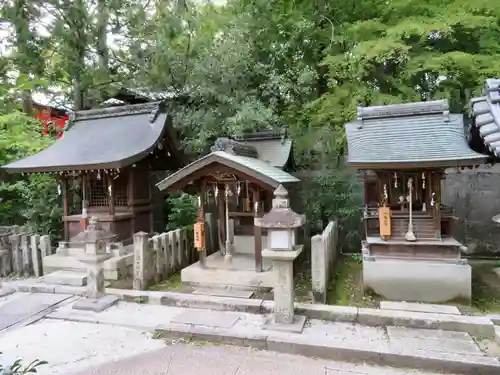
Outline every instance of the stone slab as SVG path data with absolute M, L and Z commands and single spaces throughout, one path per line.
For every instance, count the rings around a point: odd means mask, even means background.
M 367 340 L 337 340 L 325 339 L 320 336 L 308 334 L 306 327 L 302 334 L 297 334 L 259 330 L 242 330 L 170 323 L 165 325 L 160 325 L 157 329 L 164 337 L 173 338 L 195 339 L 199 340 L 264 349 L 276 352 L 300 355 L 318 358 L 325 358 L 331 361 L 369 362 L 397 367 L 416 368 L 423 370 L 469 375 L 498 375 L 500 370 L 500 362 L 494 358 L 482 355 L 468 355 L 420 350 L 409 348 L 394 348 L 384 345 L 380 346 L 378 342 L 368 345 Z
M 294 333 L 298 333 L 298 334 L 302 333 L 306 321 L 306 317 L 301 315 L 295 315 L 293 324 L 282 324 L 275 322 L 274 317 L 270 316 L 264 323 L 262 327 L 264 330 L 275 331 Z
M 401 326 L 409 328 L 430 329 L 438 329 L 450 331 L 466 332 L 474 336 L 489 338 L 494 338 L 494 326 L 490 319 L 482 316 L 469 316 L 440 314 L 426 313 L 396 310 L 390 310 L 363 308 L 359 308 L 356 322 L 366 325 L 375 326 Z
M 500 325 L 500 315 L 488 315 L 487 317 L 496 325 Z
M 231 314 L 230 312 L 204 311 L 188 310 L 172 318 L 172 323 L 176 323 L 203 326 L 221 328 L 229 328 L 235 325 L 239 319 L 238 315 Z
M 198 288 L 193 291 L 193 294 L 204 295 L 218 296 L 222 297 L 241 298 L 248 299 L 253 296 L 254 292 L 250 290 L 246 290 L 229 288 Z
M 412 329 L 401 327 L 389 326 L 385 328 L 390 339 L 394 338 L 399 339 L 426 339 L 447 340 L 467 342 L 472 342 L 472 338 L 470 334 L 463 332 L 450 331 L 425 329 Z
M 495 340 L 498 345 L 500 345 L 500 326 L 496 326 L 498 327 L 495 327 Z
M 401 302 L 385 301 L 381 301 L 380 304 L 380 308 L 386 310 L 397 310 L 418 312 L 431 313 L 435 313 L 457 315 L 461 315 L 460 310 L 455 306 L 445 305 L 429 304 L 417 303 Z
M 14 300 L 5 304 L 0 307 L 0 331 L 5 329 L 21 321 L 50 308 L 55 305 L 73 296 L 70 295 L 65 295 L 45 294 L 39 293 L 41 294 L 31 294 Z
M 0 288 L 0 298 L 5 297 L 14 293 L 15 291 L 14 289 L 5 287 L 4 288 Z
M 87 273 L 70 271 L 63 270 L 59 270 L 51 273 L 43 277 L 44 282 L 48 284 L 62 285 L 75 286 L 83 286 L 87 285 Z
M 78 310 L 98 312 L 101 312 L 116 304 L 119 300 L 118 296 L 111 295 L 107 295 L 103 297 L 96 299 L 85 298 L 81 299 L 75 303 L 72 307 L 73 309 Z

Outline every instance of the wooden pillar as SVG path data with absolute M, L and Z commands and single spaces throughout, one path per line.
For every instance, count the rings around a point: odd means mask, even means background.
M 107 174 L 108 194 L 109 200 L 108 198 L 109 211 L 110 214 L 113 218 L 115 213 L 114 196 L 115 192 L 114 191 L 114 182 L 113 177 L 109 174 Z
M 87 228 L 88 224 L 88 208 L 89 204 L 88 197 L 88 193 L 87 189 L 88 185 L 88 174 L 84 171 L 81 176 L 82 184 L 82 194 L 81 221 L 82 229 L 84 230 Z
M 433 213 L 435 225 L 435 239 L 441 239 L 441 224 L 440 201 L 440 191 L 441 177 L 439 172 L 434 172 L 430 174 L 431 178 L 431 200 L 432 198 L 432 193 L 434 193 L 434 199 L 435 203 L 433 209 Z
M 127 193 L 127 208 L 129 212 L 133 214 L 135 209 L 134 206 L 134 171 L 136 171 L 132 168 L 128 170 Z M 132 215 L 132 217 L 130 220 L 130 231 L 131 229 L 130 235 L 132 239 L 135 233 L 135 228 L 136 220 L 135 215 Z
M 218 242 L 221 247 L 225 246 L 226 233 L 225 224 L 225 209 L 224 190 L 219 188 L 218 184 L 218 195 L 217 200 L 218 198 L 218 217 L 219 233 L 219 237 Z
M 65 241 L 69 241 L 69 223 L 66 219 L 68 215 L 69 217 L 68 202 L 68 185 L 67 178 L 62 176 L 61 180 L 62 190 L 63 208 L 64 230 L 64 239 Z
M 207 249 L 207 243 L 206 239 L 207 235 L 207 226 L 206 228 L 204 209 L 206 202 L 206 183 L 207 182 L 203 181 L 201 187 L 198 211 L 197 218 L 197 223 L 203 224 L 204 232 L 203 247 L 198 249 L 199 259 L 199 263 L 201 267 L 206 267 Z
M 254 225 L 254 230 L 255 252 L 254 250 L 255 258 L 255 272 L 262 272 L 263 268 L 262 267 L 262 228 Z M 262 206 L 259 198 L 259 188 L 255 186 L 253 190 L 253 194 L 254 208 L 253 206 L 254 213 L 254 217 L 262 217 Z

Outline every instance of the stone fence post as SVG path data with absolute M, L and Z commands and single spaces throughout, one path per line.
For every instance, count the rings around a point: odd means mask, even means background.
M 148 234 L 144 232 L 139 232 L 134 235 L 134 241 L 133 245 L 134 251 L 134 265 L 133 290 L 143 290 L 148 287 L 151 281 L 155 267 L 153 252 L 150 248 Z
M 322 234 L 316 235 L 311 238 L 311 257 L 312 279 L 312 289 L 314 301 L 316 303 L 326 303 L 328 287 L 329 282 L 338 257 L 338 246 L 337 242 L 338 234 L 338 227 L 337 222 L 330 222 L 325 229 Z
M 42 256 L 40 246 L 40 236 L 38 235 L 32 235 L 30 238 L 31 252 L 33 269 L 33 273 L 35 277 L 39 277 L 43 276 Z
M 42 258 L 46 256 L 52 255 L 52 252 L 50 235 L 44 235 L 40 237 L 40 246 L 41 256 Z
M 9 238 L 11 249 L 13 272 L 17 274 L 21 274 L 23 270 L 23 263 L 21 247 L 21 236 L 18 234 L 14 234 L 9 237 Z
M 12 254 L 10 249 L 9 236 L 7 235 L 0 235 L 0 277 L 5 277 L 9 275 L 12 271 Z
M 26 276 L 28 276 L 32 274 L 32 267 L 31 250 L 29 242 L 28 235 L 26 232 L 24 232 L 20 234 L 20 243 L 22 258 L 22 273 Z

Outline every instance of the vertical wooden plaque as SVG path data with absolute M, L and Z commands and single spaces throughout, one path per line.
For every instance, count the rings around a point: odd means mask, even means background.
M 388 207 L 380 207 L 379 210 L 379 224 L 380 236 L 384 239 L 388 239 L 391 235 L 391 219 L 390 208 Z

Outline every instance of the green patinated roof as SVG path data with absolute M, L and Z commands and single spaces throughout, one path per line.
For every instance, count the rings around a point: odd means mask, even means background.
M 419 166 L 456 166 L 480 163 L 487 157 L 472 150 L 469 146 L 465 137 L 463 117 L 461 114 L 450 114 L 447 100 L 382 106 L 359 108 L 357 121 L 345 124 L 348 146 L 348 162 L 353 165 L 366 166 L 375 165 L 379 166 L 395 164 Z
M 161 191 L 169 188 L 176 183 L 184 179 L 187 186 L 188 182 L 186 178 L 198 171 L 204 167 L 214 163 L 218 163 L 250 176 L 274 188 L 282 184 L 300 182 L 296 177 L 259 159 L 250 157 L 237 155 L 224 151 L 215 151 L 199 159 L 161 181 L 156 185 Z

